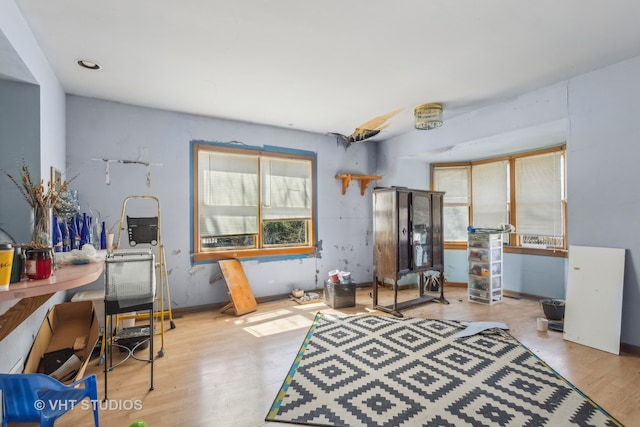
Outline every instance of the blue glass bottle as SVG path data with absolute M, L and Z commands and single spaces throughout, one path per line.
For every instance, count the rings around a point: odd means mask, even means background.
M 78 233 L 79 234 L 81 230 L 82 216 L 78 213 L 77 213 L 74 219 L 75 223 L 75 228 Z
M 54 216 L 53 219 L 52 241 L 53 247 L 55 252 L 62 252 L 63 244 L 62 233 L 59 224 L 59 220 L 57 216 Z
M 100 240 L 100 249 L 103 250 L 107 249 L 107 238 L 106 225 L 104 221 L 101 223 Z
M 83 213 L 81 222 L 80 239 L 80 250 L 85 244 L 89 243 L 90 235 L 89 230 L 89 226 L 86 213 Z
M 71 218 L 68 225 L 70 245 L 71 250 L 75 249 L 75 230 L 76 230 L 74 218 Z

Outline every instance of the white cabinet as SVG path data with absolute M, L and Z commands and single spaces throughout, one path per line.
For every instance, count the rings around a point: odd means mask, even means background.
M 503 297 L 502 274 L 503 244 L 503 235 L 500 233 L 477 232 L 468 234 L 468 261 L 469 265 L 468 288 L 468 297 L 469 301 L 485 304 L 494 304 L 502 301 Z

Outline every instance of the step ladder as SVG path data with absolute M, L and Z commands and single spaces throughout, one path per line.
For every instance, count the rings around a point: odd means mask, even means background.
M 165 319 L 169 321 L 171 329 L 175 329 L 171 306 L 170 290 L 167 270 L 164 246 L 162 242 L 161 224 L 160 201 L 156 196 L 129 196 L 123 201 L 117 237 L 113 246 L 113 250 L 124 249 L 121 242 L 122 235 L 126 233 L 128 246 L 134 248 L 140 245 L 149 245 L 152 249 L 157 247 L 157 285 L 156 306 L 153 311 L 153 315 L 160 325 L 161 347 L 158 353 L 158 357 L 164 356 L 164 345 Z M 127 205 L 134 200 L 142 201 L 141 208 L 145 208 L 149 211 L 148 204 L 154 211 L 153 216 L 127 216 Z M 122 319 L 132 318 L 139 319 L 146 319 L 150 315 L 146 314 L 125 315 L 118 318 Z

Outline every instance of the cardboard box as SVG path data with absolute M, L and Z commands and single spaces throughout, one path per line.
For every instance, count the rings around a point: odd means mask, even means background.
M 92 302 L 99 324 L 101 331 L 104 327 L 105 316 L 104 307 L 104 289 L 100 290 L 83 291 L 75 293 L 71 299 L 72 302 L 82 301 L 86 301 L 88 300 Z
M 24 373 L 44 372 L 43 361 L 44 354 L 69 348 L 75 349 L 74 353 L 82 362 L 76 375 L 65 383 L 71 382 L 82 378 L 90 359 L 91 354 L 98 340 L 99 334 L 99 324 L 92 301 L 86 301 L 70 302 L 56 305 L 51 308 L 44 320 L 37 334 L 24 367 Z
M 105 307 L 104 303 L 105 295 L 105 290 L 93 290 L 89 291 L 76 292 L 71 299 L 72 302 L 90 300 L 93 304 L 94 309 L 96 313 L 99 325 L 99 332 L 101 336 L 104 329 L 105 317 Z M 120 313 L 119 316 L 123 317 L 117 319 L 117 325 L 119 331 L 126 328 L 134 327 L 137 313 L 135 312 L 130 312 L 128 313 Z

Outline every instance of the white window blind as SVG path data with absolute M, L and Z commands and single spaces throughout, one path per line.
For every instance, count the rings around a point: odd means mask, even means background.
M 262 191 L 262 220 L 311 219 L 312 201 L 312 166 L 309 160 L 288 159 L 263 157 L 261 161 Z
M 258 208 L 259 202 L 258 185 L 259 157 L 255 156 L 220 152 L 199 151 L 198 158 L 200 237 L 248 234 L 256 234 L 258 230 Z
M 463 166 L 459 167 L 435 168 L 434 173 L 435 188 L 439 191 L 445 191 L 444 203 L 450 205 L 460 205 L 469 206 L 469 176 L 470 166 Z
M 469 223 L 470 184 L 469 186 L 471 166 L 459 166 L 454 167 L 434 168 L 434 189 L 445 192 L 443 200 L 443 214 L 446 219 L 443 229 L 444 239 L 447 241 L 462 241 L 467 239 L 467 227 Z
M 561 204 L 562 190 L 562 153 L 555 152 L 536 156 L 519 158 L 516 162 L 516 197 L 517 233 L 523 235 L 562 236 L 562 208 Z
M 508 216 L 508 161 L 499 161 L 497 162 L 485 163 L 474 165 L 472 169 L 472 194 L 473 208 L 472 217 L 474 226 L 482 228 L 495 228 L 502 224 L 509 223 Z

